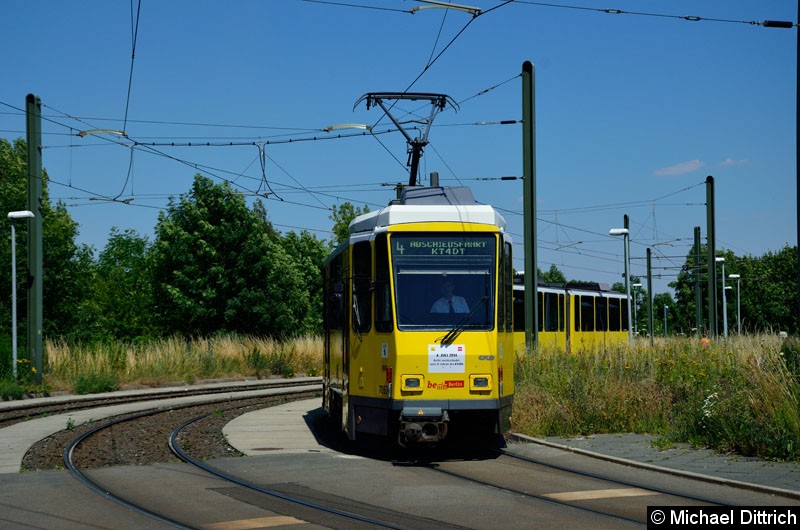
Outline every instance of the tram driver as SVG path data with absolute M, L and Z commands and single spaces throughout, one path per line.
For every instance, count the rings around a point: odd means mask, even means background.
M 442 296 L 432 304 L 430 311 L 432 313 L 469 313 L 469 307 L 466 301 L 463 297 L 454 294 L 455 286 L 451 280 L 445 279 L 440 287 Z

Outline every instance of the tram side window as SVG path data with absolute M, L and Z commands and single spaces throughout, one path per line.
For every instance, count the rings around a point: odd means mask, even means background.
M 505 306 L 505 319 L 506 323 L 505 328 L 508 331 L 512 331 L 514 313 L 513 308 L 513 271 L 512 248 L 511 243 L 506 242 L 504 246 L 505 273 L 504 296 L 506 301 Z
M 594 308 L 593 297 L 589 296 L 576 296 L 580 302 L 576 304 L 575 310 L 576 314 L 576 320 L 579 316 L 580 327 L 580 331 L 594 331 Z
M 545 300 L 542 313 L 543 311 L 545 314 L 545 322 L 544 331 L 554 332 L 559 330 L 559 295 L 556 293 L 548 293 L 544 293 Z
M 514 290 L 513 294 L 514 302 L 513 310 L 514 312 L 514 332 L 525 332 L 525 314 L 524 291 L 520 290 Z
M 539 332 L 544 331 L 544 293 L 540 292 L 537 292 L 536 304 L 538 304 L 537 321 L 537 328 Z
M 573 316 L 571 328 L 571 331 L 576 331 L 580 330 L 580 296 L 576 295 L 572 298 Z
M 628 331 L 630 326 L 628 315 L 628 305 L 629 301 L 626 299 L 622 299 L 620 307 L 621 309 L 622 331 Z
M 621 328 L 622 323 L 620 318 L 621 312 L 620 314 L 621 309 L 620 304 L 622 300 L 618 298 L 611 298 L 608 300 L 609 312 L 609 331 L 622 331 L 622 326 Z
M 353 327 L 360 332 L 367 332 L 371 327 L 372 301 L 370 288 L 371 278 L 371 248 L 369 242 L 361 242 L 354 245 L 353 252 Z
M 344 302 L 343 298 L 344 294 L 344 289 L 342 279 L 342 256 L 338 255 L 331 261 L 326 272 L 326 278 L 325 282 L 326 290 L 326 329 L 335 330 L 342 327 Z
M 596 331 L 608 331 L 608 308 L 607 299 L 602 297 L 595 297 L 595 327 Z
M 375 327 L 377 332 L 389 332 L 393 330 L 391 298 L 390 293 L 390 272 L 389 267 L 387 235 L 384 233 L 377 236 L 375 242 L 375 273 L 376 277 L 375 286 Z
M 506 270 L 505 263 L 507 258 L 501 242 L 501 247 L 500 260 L 498 270 L 498 292 L 497 315 L 497 327 L 499 332 L 505 331 L 505 322 L 506 306 L 508 302 L 505 289 L 505 278 Z

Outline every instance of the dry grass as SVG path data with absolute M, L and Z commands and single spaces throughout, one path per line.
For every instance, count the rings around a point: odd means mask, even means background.
M 308 337 L 279 341 L 272 338 L 219 336 L 220 337 L 191 339 L 173 338 L 133 344 L 122 343 L 77 345 L 59 341 L 47 341 L 45 383 L 50 389 L 71 389 L 79 378 L 97 374 L 113 377 L 120 385 L 135 385 L 156 386 L 175 382 L 192 383 L 200 379 L 266 377 L 273 375 L 290 376 L 298 374 L 316 375 L 322 372 L 322 338 Z

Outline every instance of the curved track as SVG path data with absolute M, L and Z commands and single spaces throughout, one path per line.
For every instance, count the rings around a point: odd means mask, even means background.
M 291 503 L 296 508 L 283 508 L 282 513 L 293 513 L 299 510 L 304 512 L 304 519 L 326 521 L 326 525 L 341 528 L 387 528 L 391 529 L 414 528 L 429 528 L 433 525 L 442 530 L 463 530 L 465 528 L 443 522 L 383 509 L 377 511 L 379 516 L 362 515 L 358 510 L 363 508 L 368 513 L 376 513 L 375 508 L 356 503 L 350 503 L 357 511 L 344 510 L 335 506 L 337 499 L 327 503 L 310 498 L 287 494 L 276 489 L 265 487 L 233 475 L 210 465 L 198 458 L 191 456 L 180 446 L 179 437 L 184 430 L 214 414 L 235 411 L 243 406 L 234 405 L 216 410 L 212 413 L 206 412 L 189 417 L 173 428 L 166 442 L 175 455 L 184 462 L 232 486 L 243 488 L 261 495 L 270 497 L 282 503 Z M 81 445 L 92 437 L 97 436 L 126 422 L 142 421 L 159 414 L 168 413 L 160 409 L 149 409 L 136 414 L 115 418 L 91 429 L 71 440 L 63 452 L 65 466 L 76 479 L 96 493 L 111 501 L 157 521 L 179 528 L 193 528 L 195 523 L 173 515 L 166 510 L 154 508 L 143 502 L 135 500 L 135 495 L 122 493 L 128 486 L 119 485 L 111 487 L 95 479 L 78 464 L 76 455 Z M 309 396 L 305 391 L 297 395 L 285 394 L 281 396 L 283 401 Z M 181 474 L 187 474 L 184 469 Z
M 380 450 L 373 452 L 351 446 L 340 446 L 338 440 L 329 440 L 329 447 L 336 448 L 340 456 L 366 457 L 373 469 L 382 469 L 382 477 L 377 480 L 372 496 L 364 498 L 346 492 L 347 497 L 338 497 L 323 486 L 318 487 L 315 476 L 272 476 L 269 465 L 274 461 L 261 461 L 259 471 L 252 475 L 249 465 L 239 462 L 228 469 L 239 469 L 234 473 L 211 465 L 196 456 L 194 447 L 181 448 L 181 433 L 215 414 L 216 412 L 188 413 L 175 420 L 168 439 L 169 449 L 183 461 L 228 485 L 214 488 L 235 488 L 273 499 L 256 502 L 277 507 L 277 513 L 291 514 L 311 522 L 335 528 L 420 528 L 455 529 L 472 528 L 468 517 L 459 519 L 461 525 L 448 523 L 445 513 L 419 511 L 415 508 L 387 505 L 382 507 L 371 502 L 393 490 L 381 489 L 384 483 L 390 485 L 395 478 L 383 463 L 409 468 L 420 484 L 437 484 L 442 492 L 440 502 L 450 502 L 458 509 L 468 511 L 473 508 L 467 498 L 449 500 L 449 488 L 471 492 L 479 498 L 510 494 L 519 510 L 517 517 L 535 520 L 546 505 L 563 511 L 558 520 L 596 520 L 600 528 L 646 525 L 646 505 L 696 505 L 725 506 L 737 503 L 704 496 L 688 494 L 682 487 L 664 486 L 660 478 L 641 480 L 602 470 L 590 472 L 571 462 L 562 465 L 504 450 L 491 449 L 475 450 L 452 448 L 446 452 L 439 452 L 408 458 L 408 454 Z M 66 466 L 80 481 L 99 494 L 166 524 L 181 528 L 192 528 L 185 518 L 173 517 L 169 509 L 158 511 L 111 492 L 105 486 L 90 479 L 74 463 L 74 450 L 87 438 L 120 422 L 129 421 L 164 411 L 150 410 L 106 423 L 75 439 L 64 452 Z M 431 471 L 453 479 L 429 480 Z M 241 477 L 259 476 L 260 485 Z M 232 411 L 240 407 L 233 403 L 222 412 Z M 296 482 L 302 487 L 286 489 L 286 485 Z
M 184 386 L 167 389 L 148 389 L 117 394 L 77 396 L 59 399 L 56 403 L 47 402 L 52 398 L 41 399 L 37 398 L 27 400 L 7 402 L 0 408 L 0 428 L 38 417 L 74 411 L 120 404 L 172 398 L 210 395 L 231 392 L 254 391 L 275 388 L 286 388 L 320 382 L 321 377 L 287 380 L 273 379 L 254 381 L 245 387 L 222 383 L 206 386 Z

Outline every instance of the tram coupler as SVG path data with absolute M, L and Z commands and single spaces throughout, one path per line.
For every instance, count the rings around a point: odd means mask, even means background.
M 447 412 L 435 407 L 407 407 L 402 410 L 400 417 L 400 426 L 398 438 L 398 443 L 403 446 L 420 443 L 436 443 L 446 438 L 448 426 L 449 417 Z

